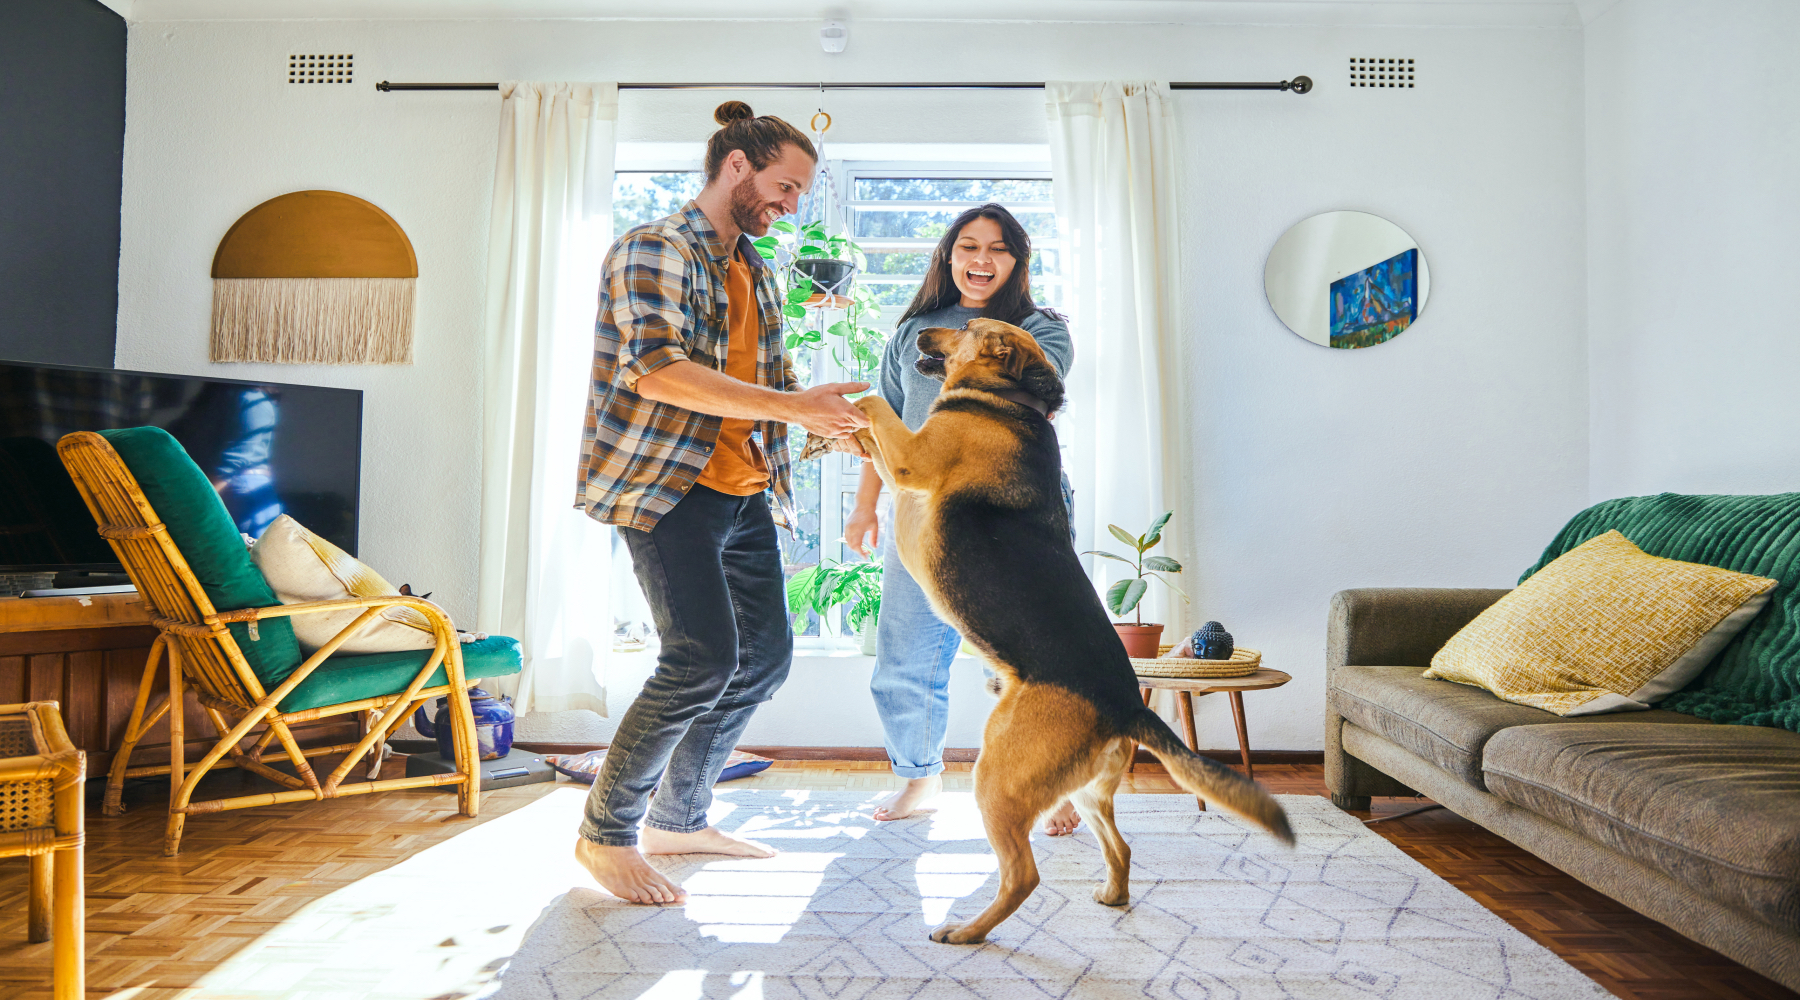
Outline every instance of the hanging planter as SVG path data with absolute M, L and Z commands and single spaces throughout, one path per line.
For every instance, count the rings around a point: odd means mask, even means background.
M 834 208 L 837 192 L 824 151 L 824 132 L 830 128 L 830 116 L 821 110 L 812 120 L 815 150 L 819 153 L 820 170 L 810 193 L 801 201 L 796 214 L 803 224 L 780 219 L 771 224 L 769 233 L 753 242 L 760 256 L 776 265 L 782 287 L 781 311 L 784 318 L 784 345 L 787 351 L 828 352 L 837 365 L 859 381 L 870 377 L 878 369 L 886 336 L 874 323 L 882 311 L 873 291 L 855 278 L 869 266 L 862 250 L 848 235 L 828 233 L 828 223 L 842 214 Z M 844 314 L 833 322 L 827 312 L 838 309 Z
M 858 268 L 852 260 L 809 256 L 797 258 L 791 265 L 798 275 L 811 282 L 812 292 L 803 303 L 806 308 L 848 309 L 852 283 Z

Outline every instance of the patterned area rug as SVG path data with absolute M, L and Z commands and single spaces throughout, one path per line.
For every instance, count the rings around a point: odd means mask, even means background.
M 691 894 L 684 907 L 636 907 L 591 889 L 575 889 L 549 905 L 501 976 L 500 1000 L 887 998 L 1270 998 L 1313 1000 L 1446 1000 L 1605 997 L 1606 991 L 1320 797 L 1282 796 L 1300 843 L 1292 851 L 1233 817 L 1197 810 L 1194 799 L 1179 795 L 1119 795 L 1118 824 L 1133 848 L 1132 903 L 1115 909 L 1090 898 L 1105 866 L 1096 841 L 1085 829 L 1068 838 L 1033 837 L 1043 882 L 1025 906 L 976 947 L 933 944 L 926 933 L 947 916 L 972 917 L 994 896 L 997 869 L 970 794 L 945 794 L 932 816 L 875 824 L 864 793 L 721 789 L 712 816 L 719 827 L 780 847 L 782 855 L 758 862 L 687 856 L 656 862 Z

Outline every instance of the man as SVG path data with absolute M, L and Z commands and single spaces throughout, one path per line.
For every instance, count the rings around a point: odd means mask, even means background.
M 803 134 L 777 117 L 756 118 L 743 102 L 727 102 L 714 113 L 723 128 L 708 140 L 705 189 L 678 214 L 628 232 L 612 247 L 603 274 L 592 389 L 581 463 L 578 502 L 594 518 L 620 527 L 661 639 L 657 669 L 623 717 L 589 797 L 575 855 L 604 888 L 629 902 L 680 903 L 686 894 L 647 863 L 642 854 L 710 853 L 767 858 L 773 849 L 731 836 L 705 823 L 713 785 L 758 703 L 769 699 L 787 676 L 793 650 L 777 536 L 767 497 L 771 490 L 786 519 L 793 518 L 786 431 L 789 422 L 830 437 L 845 437 L 868 422 L 842 395 L 867 389 L 863 382 L 801 388 L 784 353 L 777 287 L 750 239 L 764 235 L 775 218 L 794 212 L 816 169 L 816 152 Z M 646 800 L 661 781 L 646 820 Z

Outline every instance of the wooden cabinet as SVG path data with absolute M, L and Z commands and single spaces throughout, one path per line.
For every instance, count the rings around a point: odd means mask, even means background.
M 122 740 L 150 648 L 157 634 L 141 596 L 133 593 L 55 598 L 0 598 L 0 705 L 49 700 L 57 701 L 72 743 L 87 753 L 87 770 L 92 788 L 102 788 L 116 749 Z M 293 732 L 303 748 L 351 742 L 361 738 L 357 714 L 292 725 Z M 196 737 L 213 733 L 210 722 L 189 693 L 186 709 L 187 760 L 198 760 L 215 741 Z M 132 765 L 168 764 L 169 758 L 167 719 L 151 729 L 134 751 Z M 152 704 L 167 690 L 166 677 L 160 671 Z

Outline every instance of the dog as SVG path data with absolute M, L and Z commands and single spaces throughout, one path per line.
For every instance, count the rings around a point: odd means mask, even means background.
M 981 317 L 959 329 L 933 328 L 919 333 L 917 370 L 946 384 L 917 433 L 877 394 L 854 401 L 872 423 L 855 435 L 894 494 L 894 533 L 900 557 L 939 615 L 985 655 L 999 679 L 999 699 L 986 724 L 983 748 L 975 768 L 975 796 L 1002 875 L 996 899 L 972 921 L 944 923 L 929 934 L 934 942 L 976 944 L 1023 903 L 1040 882 L 1028 835 L 1038 816 L 1069 797 L 1102 844 L 1107 876 L 1093 893 L 1097 902 L 1115 907 L 1128 902 L 1130 850 L 1114 823 L 1112 798 L 1138 743 L 1151 750 L 1183 788 L 1262 827 L 1291 846 L 1294 839 L 1283 809 L 1263 788 L 1226 767 L 1194 753 L 1143 702 L 1129 659 L 1071 544 L 1056 436 L 1048 416 L 1062 405 L 1063 385 L 1033 337 L 1017 326 Z

